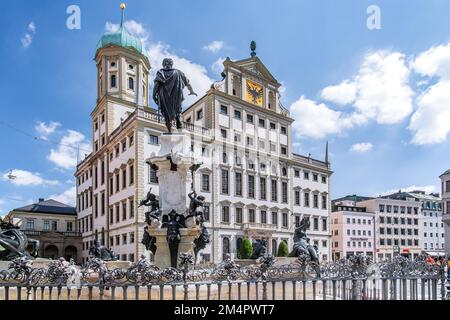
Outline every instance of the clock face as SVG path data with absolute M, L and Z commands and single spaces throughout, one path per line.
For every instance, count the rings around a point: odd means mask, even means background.
M 263 106 L 263 87 L 260 85 L 252 81 L 248 80 L 247 79 L 246 86 L 246 101 L 255 104 L 259 106 Z

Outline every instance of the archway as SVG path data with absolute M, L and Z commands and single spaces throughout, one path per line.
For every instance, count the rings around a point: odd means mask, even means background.
M 64 251 L 64 259 L 65 257 L 66 261 L 70 261 L 70 259 L 74 259 L 72 260 L 77 261 L 77 248 L 75 246 L 69 245 L 71 246 L 67 246 Z
M 44 253 L 44 258 L 55 260 L 59 258 L 58 253 L 59 255 L 58 248 L 54 245 L 49 245 L 45 248 Z

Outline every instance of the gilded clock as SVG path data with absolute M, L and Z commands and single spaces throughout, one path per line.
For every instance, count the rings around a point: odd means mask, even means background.
M 259 106 L 263 106 L 263 87 L 260 85 L 252 81 L 248 80 L 247 79 L 246 86 L 246 101 L 255 104 Z

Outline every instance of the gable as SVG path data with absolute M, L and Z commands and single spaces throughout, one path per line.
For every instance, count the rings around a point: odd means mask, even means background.
M 256 77 L 264 80 L 275 85 L 278 89 L 281 85 L 276 79 L 270 72 L 258 57 L 250 58 L 233 62 L 232 63 L 239 68 L 242 72 L 251 74 Z

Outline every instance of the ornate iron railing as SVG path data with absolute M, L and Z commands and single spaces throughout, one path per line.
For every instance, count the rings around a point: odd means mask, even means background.
M 82 268 L 62 258 L 49 264 L 47 268 L 33 269 L 32 262 L 25 258 L 19 258 L 11 262 L 8 270 L 0 271 L 0 298 L 5 300 L 16 299 L 20 300 L 25 296 L 28 300 L 60 299 L 64 291 L 67 299 L 128 299 L 131 290 L 133 299 L 234 299 L 264 300 L 271 299 L 319 299 L 323 300 L 350 299 L 358 300 L 365 299 L 405 300 L 428 299 L 432 300 L 446 299 L 446 275 L 444 265 L 430 264 L 423 259 L 412 261 L 399 256 L 393 260 L 374 263 L 363 257 L 356 257 L 320 265 L 311 261 L 306 257 L 301 257 L 283 265 L 277 265 L 276 259 L 271 256 L 260 258 L 252 265 L 240 266 L 228 258 L 218 265 L 206 268 L 193 267 L 194 259 L 190 254 L 180 254 L 180 269 L 170 268 L 160 269 L 144 257 L 126 269 L 107 266 L 115 265 L 92 256 Z

